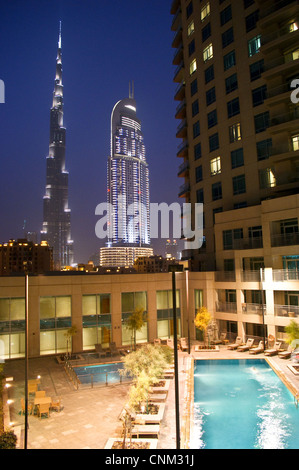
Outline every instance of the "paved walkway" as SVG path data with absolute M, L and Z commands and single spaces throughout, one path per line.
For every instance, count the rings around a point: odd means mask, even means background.
M 108 438 L 114 436 L 117 429 L 121 424 L 118 417 L 127 399 L 129 384 L 122 384 L 93 388 L 75 390 L 74 386 L 66 374 L 62 365 L 58 364 L 54 357 L 42 357 L 29 360 L 29 379 L 41 376 L 40 389 L 45 390 L 47 396 L 54 398 L 58 396 L 62 397 L 63 409 L 59 412 L 51 411 L 49 419 L 45 418 L 41 419 L 35 416 L 29 416 L 28 449 L 103 449 Z M 24 426 L 24 417 L 19 414 L 21 409 L 20 400 L 24 393 L 24 360 L 15 360 L 6 362 L 4 372 L 6 377 L 14 376 L 13 386 L 9 390 L 9 397 L 14 401 L 10 406 L 11 418 L 17 430 Z M 158 449 L 176 449 L 175 399 L 174 380 L 172 380 L 166 403 L 164 418 L 160 426 L 160 434 L 158 442 Z M 192 357 L 205 359 L 214 358 L 245 358 L 264 357 L 263 354 L 255 356 L 234 351 L 228 351 L 225 346 L 221 346 L 219 352 L 197 353 Z M 280 374 L 284 375 L 294 388 L 299 392 L 299 376 L 294 375 L 286 366 L 291 362 L 275 356 L 269 359 Z M 189 354 L 180 352 L 179 357 L 180 410 L 183 411 L 187 359 Z

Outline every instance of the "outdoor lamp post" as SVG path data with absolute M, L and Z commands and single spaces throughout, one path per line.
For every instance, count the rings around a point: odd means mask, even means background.
M 265 332 L 266 324 L 265 326 L 264 307 L 264 303 L 265 305 L 264 298 L 263 279 L 263 268 L 260 268 L 260 287 L 261 291 L 262 309 L 262 313 L 263 331 L 263 337 L 264 351 L 266 348 L 266 337 Z
M 176 427 L 176 448 L 180 450 L 180 430 L 179 407 L 179 392 L 178 369 L 178 360 L 177 337 L 177 328 L 176 305 L 176 287 L 175 272 L 183 272 L 183 265 L 169 265 L 168 271 L 172 273 L 172 285 L 173 307 L 173 319 L 174 341 L 174 364 L 175 386 L 175 405 Z
M 28 289 L 29 285 L 28 278 L 28 273 L 31 269 L 31 262 L 27 261 L 23 262 L 25 277 L 25 401 L 25 418 L 24 441 L 24 449 L 27 449 L 28 435 Z

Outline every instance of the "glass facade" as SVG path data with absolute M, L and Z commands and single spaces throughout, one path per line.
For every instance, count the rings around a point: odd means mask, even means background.
M 148 325 L 146 317 L 147 313 L 147 292 L 142 291 L 140 292 L 134 292 L 122 293 L 121 297 L 122 319 L 122 345 L 132 345 L 133 336 L 133 332 L 126 326 L 126 322 L 132 313 L 136 310 L 143 309 L 143 313 L 145 321 L 143 326 L 140 330 L 136 332 L 136 343 L 143 343 L 148 341 Z
M 172 290 L 163 290 L 156 292 L 157 306 L 157 337 L 161 339 L 173 338 L 173 303 Z M 180 298 L 180 294 L 179 290 L 176 290 L 176 306 L 177 328 L 177 332 L 178 336 L 181 336 L 181 319 Z
M 25 354 L 25 298 L 0 298 L 0 341 L 2 341 L 2 347 L 4 354 L 4 359 L 23 357 Z
M 45 297 L 40 297 L 40 354 L 42 355 L 60 353 L 67 351 L 67 331 L 72 326 L 71 307 L 71 296 L 49 296 Z
M 82 310 L 83 342 L 83 350 L 94 349 L 96 344 L 100 344 L 104 347 L 108 347 L 110 342 L 112 341 L 111 336 L 111 307 L 110 294 L 96 294 L 92 295 L 82 295 Z

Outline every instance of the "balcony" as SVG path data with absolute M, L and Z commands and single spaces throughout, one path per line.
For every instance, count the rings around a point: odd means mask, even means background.
M 171 8 L 170 12 L 171 14 L 175 14 L 177 11 L 180 5 L 180 0 L 173 0 L 171 4 Z
M 187 121 L 185 118 L 180 124 L 177 129 L 176 136 L 178 138 L 185 138 L 187 135 Z
M 275 116 L 272 117 L 270 121 L 269 130 L 273 133 L 284 131 L 290 131 L 290 132 L 294 131 L 294 132 L 298 130 L 299 122 L 299 108 L 293 107 L 289 112 L 285 113 Z
M 296 8 L 298 1 L 294 0 L 282 0 L 274 2 L 270 0 L 271 1 L 260 0 L 259 3 L 261 4 L 260 19 L 261 24 L 265 24 L 269 22 L 272 25 L 275 20 L 275 14 L 279 15 L 280 18 L 285 18 L 286 20 L 293 14 L 292 7 Z M 281 11 L 285 8 L 285 12 Z
M 274 282 L 293 281 L 298 281 L 299 279 L 299 270 L 295 269 L 291 270 L 293 269 L 287 270 L 288 269 L 284 269 L 280 270 L 273 270 L 272 273 L 273 280 Z
M 185 97 L 185 81 L 183 80 L 182 82 L 178 84 L 175 91 L 174 100 L 178 101 L 182 101 Z
M 299 31 L 298 29 L 290 30 L 289 27 L 284 27 L 267 34 L 262 35 L 261 42 L 261 50 L 263 53 L 272 49 L 279 48 L 277 47 L 284 48 L 287 46 L 291 47 L 296 45 L 298 40 Z
M 299 306 L 287 305 L 275 305 L 274 308 L 274 312 L 275 316 L 288 317 L 298 317 L 299 315 Z
M 177 176 L 180 177 L 184 177 L 188 175 L 189 171 L 189 162 L 190 161 L 186 160 L 179 166 Z
M 188 151 L 189 145 L 188 140 L 183 140 L 179 146 L 178 145 L 177 157 L 184 157 L 188 156 Z
M 240 250 L 253 249 L 262 248 L 263 246 L 263 241 L 262 237 L 256 237 L 252 238 L 243 238 L 231 240 L 229 244 L 224 245 L 224 250 Z
M 180 45 L 182 41 L 182 27 L 180 27 L 175 34 L 174 37 L 172 44 L 172 48 L 178 48 Z
M 255 314 L 262 315 L 263 313 L 263 307 L 261 304 L 253 303 L 246 303 L 242 304 L 242 312 L 246 314 Z M 265 310 L 264 313 L 266 313 Z
M 175 82 L 182 82 L 182 81 L 184 77 L 184 63 L 182 60 L 179 65 L 176 67 L 173 80 Z
M 271 247 L 288 246 L 299 245 L 299 232 L 294 232 L 292 233 L 279 234 L 277 235 L 275 234 L 271 235 Z
M 215 282 L 235 282 L 235 271 L 216 271 L 215 274 Z
M 187 183 L 183 184 L 185 185 L 180 186 L 178 196 L 181 197 L 185 197 L 190 191 L 190 184 L 189 182 Z
M 180 102 L 176 108 L 175 118 L 178 119 L 182 119 L 186 118 L 186 101 L 184 98 L 184 100 Z
M 180 25 L 181 19 L 181 10 L 180 8 L 176 9 L 176 8 L 173 8 L 177 10 L 174 12 L 174 16 L 172 21 L 171 28 L 172 31 L 176 31 Z M 180 3 L 178 2 L 177 2 L 178 4 Z
M 298 69 L 299 64 L 299 60 L 294 52 L 290 52 L 290 53 L 282 55 L 272 60 L 266 62 L 264 66 L 263 78 L 267 79 L 268 78 L 282 75 L 282 73 L 295 73 Z
M 173 65 L 178 65 L 182 62 L 183 58 L 183 45 L 181 44 L 179 48 L 175 51 L 173 58 Z
M 243 270 L 245 271 L 241 271 L 241 281 L 244 282 L 260 282 L 260 277 L 261 275 L 259 270 Z
M 237 306 L 236 302 L 231 302 L 217 301 L 216 304 L 216 311 L 218 312 L 233 313 L 237 313 Z

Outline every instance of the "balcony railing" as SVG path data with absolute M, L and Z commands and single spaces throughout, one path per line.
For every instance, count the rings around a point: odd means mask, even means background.
M 270 1 L 268 2 L 263 2 L 265 5 L 260 14 L 260 18 L 264 18 L 274 12 L 291 4 L 295 4 L 297 3 L 293 0 L 281 0 L 279 1 L 274 3 Z
M 217 301 L 216 304 L 216 311 L 219 312 L 233 313 L 237 313 L 237 306 L 236 302 L 229 302 Z
M 285 246 L 299 245 L 299 232 L 292 232 L 294 233 L 289 233 L 274 235 L 276 234 L 271 235 L 271 245 L 272 247 Z
M 275 305 L 274 308 L 274 312 L 276 316 L 291 317 L 298 317 L 299 315 L 299 306 L 287 305 Z
M 288 27 L 284 27 L 284 28 L 277 29 L 269 34 L 263 35 L 261 40 L 262 46 L 268 44 L 268 43 L 273 41 L 286 35 L 294 33 L 297 30 L 291 31 Z
M 286 123 L 299 119 L 299 113 L 298 108 L 293 108 L 293 109 L 286 113 L 281 114 L 276 116 L 273 116 L 270 121 L 270 125 L 271 127 L 282 124 Z
M 289 269 L 291 270 L 283 269 L 281 270 L 274 270 L 272 271 L 273 281 L 276 282 L 286 281 L 299 280 L 299 270 L 295 269 Z
M 235 271 L 216 271 L 215 274 L 215 282 L 235 282 Z
M 248 314 L 255 314 L 262 315 L 263 311 L 263 307 L 261 304 L 251 303 L 246 303 L 242 304 L 242 312 Z M 265 311 L 264 312 L 265 314 Z
M 181 186 L 180 185 L 179 192 L 178 196 L 180 197 L 189 192 L 190 190 L 190 183 L 187 183 L 185 184 Z
M 183 174 L 185 171 L 189 169 L 189 161 L 187 161 L 189 160 L 185 161 L 179 166 L 177 175 L 179 176 Z
M 243 270 L 245 271 L 241 271 L 241 281 L 244 282 L 258 282 L 260 281 L 260 277 L 261 275 L 259 270 Z

